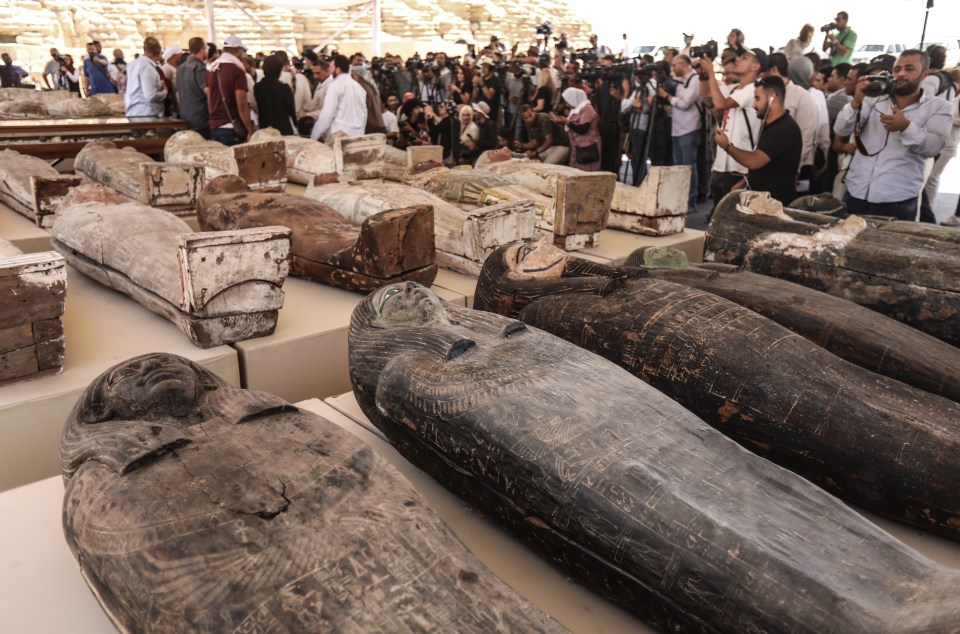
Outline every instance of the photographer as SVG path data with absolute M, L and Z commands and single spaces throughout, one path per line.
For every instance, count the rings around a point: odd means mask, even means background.
M 708 70 L 701 75 L 704 96 L 709 96 L 718 115 L 719 123 L 718 127 L 736 147 L 752 150 L 756 148 L 760 132 L 759 120 L 754 106 L 755 82 L 761 73 L 766 71 L 767 56 L 761 48 L 745 50 L 735 58 L 731 70 L 738 78 L 738 83 L 732 86 L 720 86 L 712 70 L 712 61 L 705 57 L 701 58 L 700 67 Z M 723 145 L 718 145 L 711 176 L 710 189 L 715 206 L 748 173 L 748 167 L 739 162 L 726 151 Z
M 918 199 L 924 183 L 924 161 L 942 152 L 952 125 L 951 106 L 947 101 L 922 93 L 921 84 L 929 65 L 927 54 L 917 50 L 908 50 L 901 54 L 894 66 L 892 82 L 885 76 L 864 76 L 859 78 L 852 101 L 843 108 L 837 118 L 834 130 L 838 136 L 853 134 L 858 150 L 852 159 L 846 177 L 847 194 L 845 202 L 849 213 L 879 215 L 905 220 L 915 220 L 918 210 Z
M 674 76 L 679 79 L 675 95 L 671 96 L 663 86 L 658 86 L 657 91 L 659 97 L 667 100 L 672 110 L 672 122 L 671 133 L 673 149 L 673 165 L 691 165 L 691 180 L 688 201 L 688 211 L 695 211 L 698 186 L 697 157 L 702 128 L 700 109 L 700 80 L 687 55 L 678 55 L 674 60 L 672 67 Z
M 483 57 L 480 61 L 482 73 L 474 76 L 474 84 L 477 91 L 477 95 L 475 99 L 476 103 L 485 103 L 489 110 L 489 118 L 496 122 L 499 118 L 501 95 L 500 79 L 494 72 L 494 68 L 493 61 L 488 57 Z
M 63 56 L 63 60 L 58 71 L 56 82 L 59 89 L 75 93 L 79 96 L 80 90 L 80 73 L 79 69 L 75 68 L 72 56 L 68 54 Z
M 738 147 L 721 128 L 717 128 L 715 138 L 718 148 L 722 149 L 736 162 L 748 168 L 747 176 L 731 188 L 738 189 L 744 186 L 756 191 L 768 191 L 772 197 L 784 204 L 791 202 L 796 196 L 796 177 L 801 156 L 800 129 L 785 109 L 785 87 L 781 78 L 768 76 L 757 81 L 754 89 L 753 108 L 762 122 L 756 148 L 752 150 Z
M 115 93 L 116 89 L 109 75 L 109 60 L 98 51 L 95 43 L 91 42 L 86 45 L 87 55 L 83 60 L 83 76 L 85 80 L 86 96 L 91 96 L 104 93 Z
M 657 85 L 649 66 L 644 66 L 634 70 L 634 85 L 633 90 L 629 97 L 621 102 L 621 111 L 629 116 L 628 123 L 629 127 L 633 181 L 633 186 L 639 186 L 646 174 L 646 159 L 645 155 L 647 136 Z
M 839 11 L 836 16 L 834 22 L 821 28 L 825 35 L 822 50 L 828 53 L 831 66 L 835 66 L 841 63 L 851 63 L 852 54 L 857 42 L 857 35 L 848 25 L 848 14 L 844 11 Z M 834 30 L 838 31 L 835 35 Z

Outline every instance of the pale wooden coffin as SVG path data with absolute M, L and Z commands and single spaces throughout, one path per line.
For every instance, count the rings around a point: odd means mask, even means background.
M 130 200 L 182 215 L 195 212 L 196 198 L 203 183 L 203 169 L 195 164 L 185 165 L 158 162 L 130 147 L 120 149 L 113 142 L 98 140 L 87 143 L 75 158 L 75 170 L 89 181 L 105 185 Z
M 204 167 L 206 183 L 219 175 L 236 175 L 244 179 L 252 189 L 263 191 L 283 191 L 287 180 L 284 142 L 282 138 L 265 141 L 252 141 L 230 147 L 213 140 L 207 140 L 194 131 L 181 131 L 172 135 L 164 147 L 164 158 L 168 163 L 183 164 L 198 164 Z
M 47 161 L 11 150 L 0 150 L 0 201 L 15 211 L 36 222 L 39 227 L 48 228 L 53 224 L 53 214 L 57 206 L 70 189 L 80 184 L 80 177 L 60 175 Z
M 74 267 L 103 284 L 128 295 L 146 307 L 170 320 L 185 333 L 194 345 L 205 348 L 269 334 L 274 330 L 283 299 L 282 285 L 288 273 L 289 229 L 277 226 L 230 231 L 194 233 L 186 223 L 167 212 L 137 203 L 125 202 L 113 192 L 101 186 L 81 186 L 68 197 L 58 211 L 52 232 L 54 248 Z

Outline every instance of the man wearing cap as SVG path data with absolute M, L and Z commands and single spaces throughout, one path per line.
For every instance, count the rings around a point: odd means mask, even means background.
M 333 57 L 333 80 L 326 92 L 322 108 L 310 136 L 315 140 L 320 140 L 329 134 L 342 133 L 348 136 L 360 136 L 364 134 L 368 119 L 367 102 L 367 93 L 351 76 L 349 59 L 341 54 Z
M 164 115 L 164 100 L 169 96 L 164 82 L 165 78 L 159 65 L 162 49 L 157 39 L 152 37 L 148 37 L 144 40 L 143 49 L 143 54 L 127 66 L 127 88 L 124 96 L 126 116 L 147 116 L 160 117 Z
M 190 39 L 188 45 L 189 55 L 179 68 L 176 77 L 176 88 L 179 101 L 179 111 L 182 118 L 187 122 L 189 129 L 196 131 L 206 139 L 210 139 L 210 119 L 207 99 L 206 76 L 207 72 L 205 62 L 207 55 L 207 47 L 203 38 L 195 37 Z
M 245 67 L 240 58 L 247 50 L 240 38 L 232 34 L 226 38 L 221 55 L 211 64 L 206 75 L 206 87 L 208 91 L 208 107 L 210 114 L 211 138 L 229 146 L 239 143 L 246 139 L 254 131 L 248 98 L 249 89 Z M 244 130 L 236 130 L 235 125 L 242 125 Z
M 719 113 L 718 127 L 735 146 L 752 151 L 758 146 L 760 124 L 754 106 L 755 81 L 762 72 L 766 71 L 767 56 L 761 48 L 743 50 L 735 59 L 730 71 L 738 77 L 738 83 L 731 86 L 718 84 L 713 68 L 713 61 L 704 55 L 700 60 L 702 96 L 712 99 L 714 111 Z M 747 167 L 736 160 L 722 147 L 718 145 L 712 169 L 710 188 L 715 208 L 719 202 L 749 171 Z
M 478 102 L 472 105 L 474 112 L 474 120 L 478 127 L 479 133 L 476 142 L 468 137 L 463 140 L 463 145 L 466 151 L 462 153 L 462 157 L 472 161 L 478 157 L 485 151 L 497 148 L 497 124 L 491 119 L 489 106 L 484 102 Z

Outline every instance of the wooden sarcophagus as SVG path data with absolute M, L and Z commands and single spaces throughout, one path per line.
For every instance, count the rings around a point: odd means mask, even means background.
M 429 205 L 423 205 L 384 211 L 357 222 L 344 217 L 320 202 L 288 194 L 251 191 L 239 176 L 218 176 L 202 190 L 198 203 L 198 222 L 204 231 L 236 230 L 280 225 L 291 229 L 290 254 L 290 274 L 349 290 L 367 292 L 393 282 L 408 280 L 431 285 L 436 275 L 433 211 Z
M 382 288 L 366 298 L 354 312 L 349 333 L 350 377 L 362 411 L 403 455 L 450 490 L 507 527 L 574 578 L 666 631 L 733 632 L 947 632 L 960 626 L 960 604 L 954 598 L 960 572 L 935 565 L 806 480 L 752 454 L 622 368 L 583 349 L 516 320 L 446 304 L 428 290 L 411 282 Z
M 712 426 L 760 454 L 804 476 L 846 500 L 873 511 L 957 539 L 960 535 L 960 467 L 955 457 L 960 450 L 960 404 L 876 374 L 845 361 L 761 315 L 712 293 L 646 276 L 629 276 L 625 270 L 577 261 L 549 244 L 514 244 L 490 256 L 479 279 L 474 306 L 523 320 L 613 361 L 695 413 Z
M 875 226 L 863 218 L 852 216 L 840 221 L 810 213 L 785 210 L 762 192 L 729 193 L 717 206 L 706 234 L 704 260 L 737 265 L 749 271 L 783 279 L 839 296 L 877 311 L 954 345 L 960 345 L 960 243 L 900 229 L 904 223 L 892 223 Z
M 55 209 L 70 189 L 79 185 L 81 181 L 79 176 L 62 175 L 45 160 L 8 149 L 0 150 L 0 201 L 15 211 L 34 221 L 39 227 L 48 228 L 52 226 Z
M 195 632 L 393 632 L 404 634 L 427 632 L 566 632 L 498 579 L 464 547 L 403 476 L 359 439 L 325 419 L 301 410 L 270 394 L 233 388 L 196 364 L 170 354 L 148 354 L 128 360 L 108 370 L 88 387 L 65 424 L 60 446 L 60 462 L 66 486 L 62 511 L 66 541 L 96 599 L 121 631 L 166 633 Z
M 289 269 L 288 259 L 290 229 L 278 226 L 218 232 L 193 232 L 186 223 L 165 211 L 126 201 L 113 191 L 100 185 L 83 185 L 72 191 L 58 208 L 52 232 L 53 246 L 75 268 L 103 284 L 129 296 L 150 310 L 173 322 L 198 347 L 206 348 L 273 333 L 283 300 L 282 286 Z
M 287 180 L 284 144 L 282 137 L 263 141 L 252 141 L 229 147 L 216 141 L 205 139 L 195 131 L 179 131 L 171 136 L 164 146 L 164 158 L 166 162 L 176 164 L 200 165 L 203 170 L 205 183 L 220 175 L 236 175 L 244 179 L 252 189 L 267 191 L 283 191 Z

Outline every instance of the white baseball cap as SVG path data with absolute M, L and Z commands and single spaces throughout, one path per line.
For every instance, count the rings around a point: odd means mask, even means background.
M 162 55 L 162 59 L 167 60 L 172 57 L 181 53 L 182 53 L 182 47 L 178 44 L 174 44 L 169 46 L 164 50 Z
M 481 114 L 486 117 L 490 118 L 490 108 L 488 104 L 484 102 L 478 102 L 473 104 L 473 110 L 477 113 Z
M 224 47 L 236 48 L 240 48 L 247 51 L 247 48 L 239 37 L 235 35 L 230 35 L 225 38 Z

